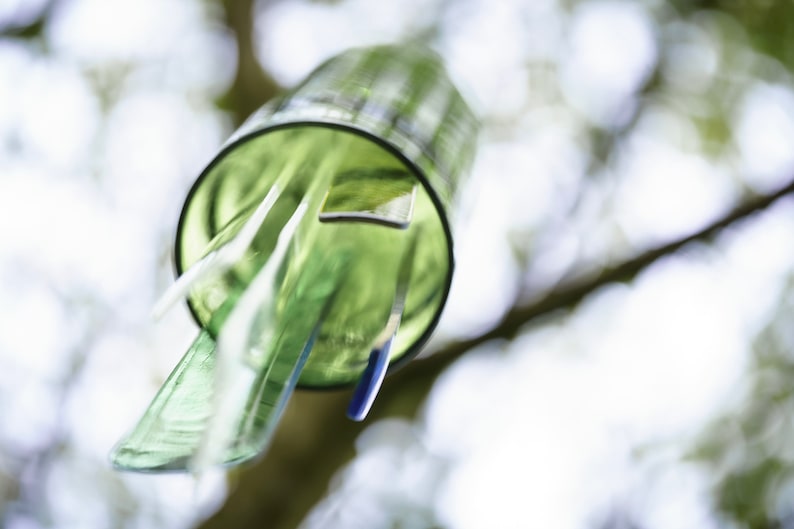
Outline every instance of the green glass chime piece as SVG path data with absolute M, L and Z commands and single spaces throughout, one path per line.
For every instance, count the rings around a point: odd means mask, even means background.
M 179 278 L 154 307 L 158 316 L 179 300 L 186 299 L 201 331 L 132 432 L 117 445 L 110 457 L 116 468 L 137 471 L 198 471 L 216 464 L 234 465 L 262 454 L 294 387 L 332 388 L 358 384 L 347 414 L 356 421 L 366 417 L 387 370 L 415 355 L 434 329 L 448 293 L 453 266 L 448 214 L 460 180 L 470 163 L 477 122 L 444 73 L 436 54 L 412 46 L 353 49 L 323 64 L 298 87 L 265 106 L 244 124 L 199 177 L 184 205 L 177 234 L 176 261 Z

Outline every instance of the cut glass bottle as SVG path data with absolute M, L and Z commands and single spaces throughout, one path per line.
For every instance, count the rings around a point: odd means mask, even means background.
M 454 267 L 450 221 L 456 194 L 474 153 L 477 122 L 434 53 L 415 46 L 382 46 L 350 50 L 322 64 L 299 86 L 264 106 L 240 127 L 196 181 L 185 202 L 179 224 L 175 252 L 178 280 L 156 309 L 159 313 L 184 296 L 201 331 L 136 427 L 115 449 L 110 458 L 118 468 L 141 471 L 185 470 L 245 461 L 262 454 L 293 388 L 332 388 L 359 383 L 349 413 L 356 420 L 365 416 L 386 371 L 414 356 L 430 336 L 446 300 Z

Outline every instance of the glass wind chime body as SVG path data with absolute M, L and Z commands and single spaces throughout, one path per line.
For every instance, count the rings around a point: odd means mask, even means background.
M 356 421 L 364 419 L 388 370 L 412 358 L 431 335 L 446 300 L 454 268 L 449 212 L 475 149 L 477 120 L 449 79 L 437 55 L 413 45 L 351 49 L 319 66 L 302 84 L 261 108 L 236 131 L 194 184 L 186 200 L 177 231 L 175 255 L 178 278 L 154 309 L 158 315 L 183 298 L 202 330 L 132 432 L 117 445 L 110 457 L 117 468 L 139 471 L 194 470 L 217 464 L 237 464 L 262 454 L 294 387 L 323 388 L 357 384 L 347 414 Z

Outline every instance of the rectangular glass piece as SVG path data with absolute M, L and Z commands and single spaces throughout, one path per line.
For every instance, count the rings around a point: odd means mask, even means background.
M 319 216 L 320 222 L 346 222 L 353 221 L 374 223 L 405 230 L 410 224 L 413 216 L 417 182 L 416 178 L 405 170 L 392 168 L 382 169 L 359 169 L 341 172 L 335 175 L 323 202 Z
M 215 342 L 206 330 L 202 330 L 166 381 L 133 431 L 116 446 L 111 454 L 111 461 L 116 468 L 144 472 L 186 470 L 189 462 L 202 437 L 211 408 L 211 391 L 214 381 L 215 353 Z
M 157 395 L 132 433 L 121 441 L 111 454 L 111 461 L 116 468 L 140 472 L 187 471 L 192 469 L 194 459 L 207 433 L 207 427 L 212 424 L 209 416 L 213 411 L 213 387 L 215 383 L 215 343 L 207 331 L 202 331 Z M 319 321 L 309 332 L 308 340 L 301 345 L 296 338 L 302 331 L 287 333 L 290 337 L 282 336 L 283 346 L 279 348 L 268 366 L 257 373 L 251 370 L 235 370 L 232 374 L 236 379 L 226 391 L 234 390 L 243 397 L 243 405 L 234 411 L 230 422 L 237 425 L 235 434 L 215 464 L 235 464 L 254 458 L 264 450 L 287 401 L 293 390 L 321 326 Z
M 282 412 L 294 388 L 319 333 L 329 306 L 344 277 L 346 254 L 339 253 L 328 257 L 309 260 L 299 267 L 302 273 L 294 277 L 297 283 L 287 290 L 276 314 L 269 310 L 273 300 L 258 300 L 254 325 L 244 350 L 233 352 L 231 368 L 223 369 L 224 377 L 218 378 L 220 362 L 215 341 L 207 330 L 202 330 L 156 396 L 135 429 L 116 446 L 111 455 L 112 464 L 120 469 L 142 472 L 182 471 L 201 470 L 209 466 L 237 464 L 257 457 L 265 450 Z M 195 461 L 209 440 L 220 439 L 220 446 L 210 442 L 209 460 Z M 266 354 L 253 358 L 248 354 L 253 346 Z M 219 394 L 229 406 L 217 407 Z

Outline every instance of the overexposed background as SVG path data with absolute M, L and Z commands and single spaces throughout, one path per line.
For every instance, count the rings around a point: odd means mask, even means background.
M 745 202 L 783 188 L 794 180 L 794 38 L 787 23 L 794 15 L 790 2 L 555 0 L 210 1 L 205 0 L 0 0 L 0 525 L 9 528 L 177 528 L 197 526 L 229 498 L 223 512 L 245 526 L 290 527 L 288 519 L 257 519 L 242 499 L 273 495 L 216 475 L 198 486 L 189 475 L 148 476 L 117 473 L 108 466 L 107 453 L 118 438 L 132 426 L 197 332 L 183 307 L 156 324 L 149 319 L 150 305 L 172 281 L 171 246 L 182 201 L 193 180 L 239 121 L 278 86 L 291 87 L 326 58 L 350 46 L 421 39 L 437 50 L 483 120 L 483 134 L 456 237 L 458 266 L 453 291 L 430 353 L 486 332 L 506 315 L 555 297 L 569 285 L 597 281 L 599 271 L 696 232 Z M 374 418 L 347 448 L 357 455 L 320 484 L 294 466 L 292 487 L 327 491 L 315 507 L 299 514 L 305 528 L 644 528 L 793 527 L 794 506 L 794 201 L 785 197 L 663 257 L 529 322 L 516 337 L 489 341 L 462 354 L 423 389 L 417 414 Z

